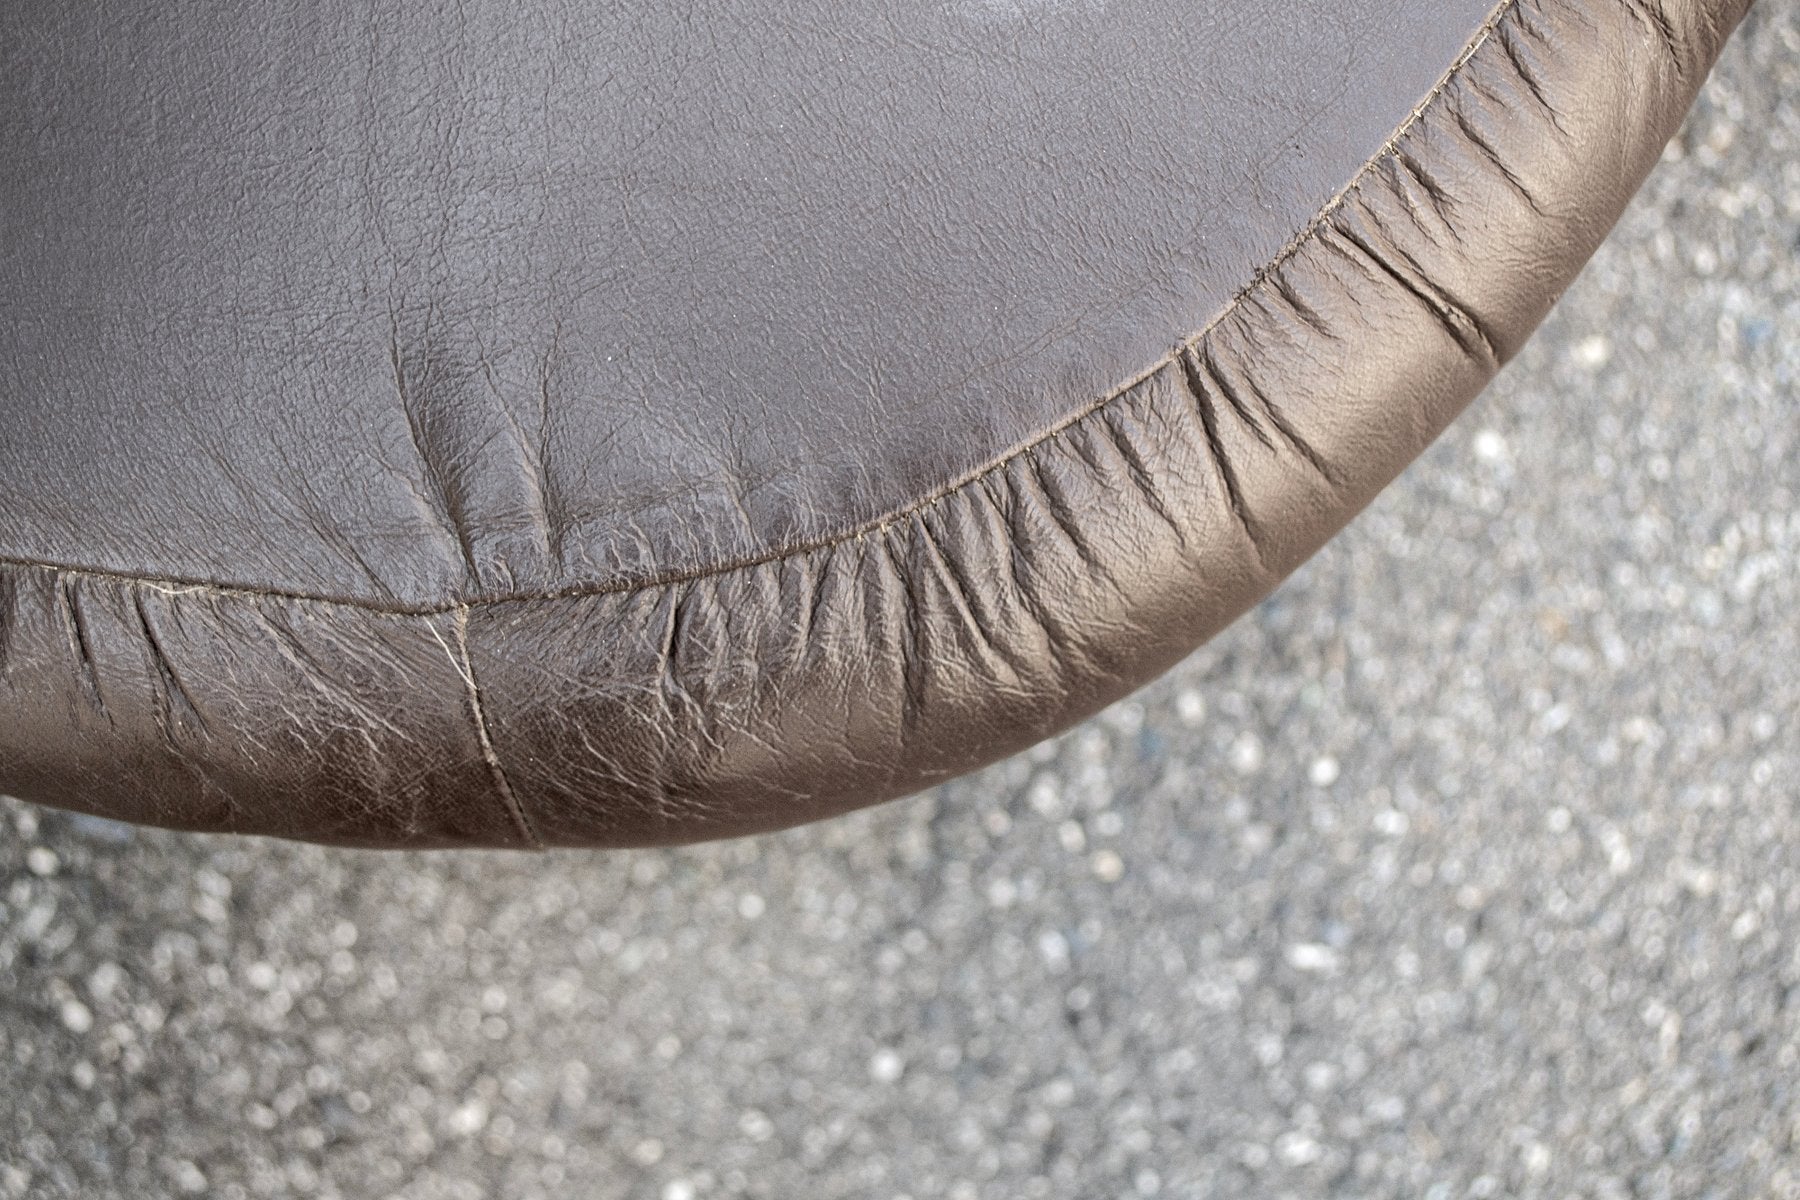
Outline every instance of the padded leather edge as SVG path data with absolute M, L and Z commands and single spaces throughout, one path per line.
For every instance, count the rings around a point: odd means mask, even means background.
M 1130 692 L 1222 628 L 1314 552 L 1422 450 L 1511 357 L 1599 243 L 1660 153 L 1749 0 L 1507 0 L 1424 105 L 1350 184 L 1216 320 L 1138 378 L 957 485 L 850 537 L 707 574 L 627 590 L 515 600 L 420 613 L 17 564 L 0 566 L 0 789 L 33 800 L 144 823 L 374 846 L 655 845 L 768 830 L 897 797 L 1024 748 Z

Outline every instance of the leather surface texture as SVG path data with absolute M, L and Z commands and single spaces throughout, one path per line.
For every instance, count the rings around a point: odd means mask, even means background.
M 476 0 L 424 9 L 381 0 L 352 14 L 286 1 L 242 22 L 240 0 L 128 0 L 102 7 L 22 0 L 0 14 L 0 792 L 147 824 L 368 846 L 629 846 L 758 833 L 901 796 L 1027 747 L 1142 685 L 1265 595 L 1390 482 L 1510 358 L 1591 254 L 1659 155 L 1749 0 L 980 0 L 564 5 Z

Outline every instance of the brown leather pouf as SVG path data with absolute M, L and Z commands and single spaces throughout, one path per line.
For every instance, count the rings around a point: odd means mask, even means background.
M 1747 0 L 753 0 L 315 4 L 299 0 L 12 1 L 0 17 L 0 792 L 155 825 L 372 845 L 629 845 L 772 830 L 904 794 L 1028 746 L 1139 686 L 1225 625 L 1318 548 L 1430 441 L 1514 352 L 1593 251 L 1673 132 Z

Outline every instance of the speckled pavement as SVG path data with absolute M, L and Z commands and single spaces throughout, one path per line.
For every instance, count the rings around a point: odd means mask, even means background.
M 1800 1196 L 1800 3 L 1763 0 L 1646 192 L 1540 336 L 1479 404 L 1358 523 L 1273 598 L 1161 683 L 1042 750 L 916 800 L 781 836 L 661 854 L 386 855 L 142 832 L 6 802 L 0 809 L 0 1197 L 827 1198 L 1377 1197 L 1714 1198 Z

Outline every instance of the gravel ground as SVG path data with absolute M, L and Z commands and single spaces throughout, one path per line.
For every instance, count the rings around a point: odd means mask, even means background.
M 0 1197 L 870 1197 L 1733 1197 L 1800 1196 L 1800 423 L 1800 4 L 1764 0 L 1638 205 L 1522 360 L 1368 515 L 1266 604 L 1162 682 L 1040 751 L 913 801 L 778 837 L 664 853 L 393 856 L 142 832 L 4 802 L 0 823 Z

